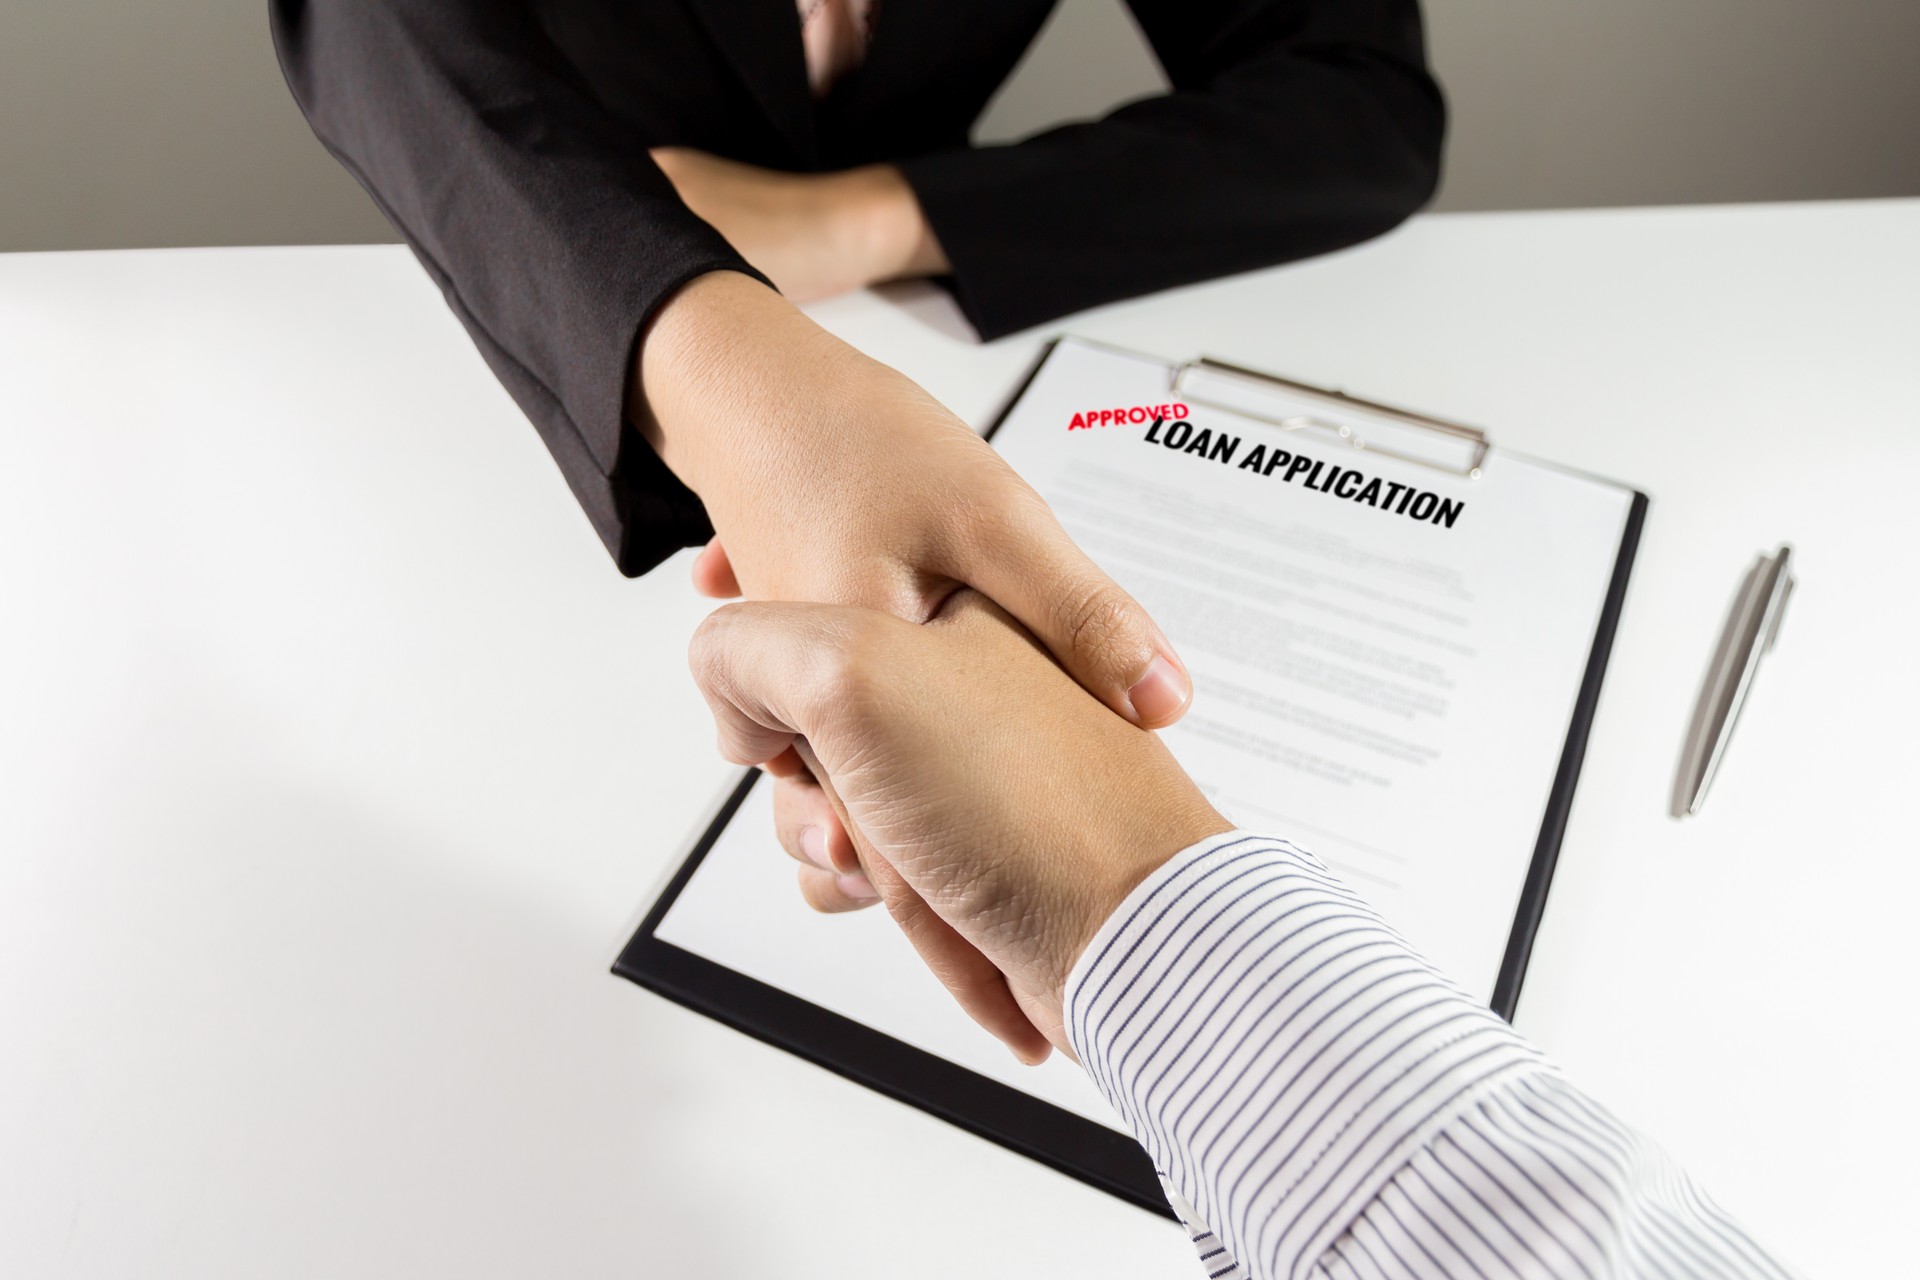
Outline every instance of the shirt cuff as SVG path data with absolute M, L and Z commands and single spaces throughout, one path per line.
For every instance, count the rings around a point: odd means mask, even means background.
M 1147 1151 L 1164 1180 L 1252 1274 L 1286 1274 L 1320 1256 L 1427 1140 L 1488 1091 L 1517 1076 L 1547 1071 L 1539 1055 L 1488 1008 L 1443 977 L 1317 859 L 1284 840 L 1233 831 L 1177 854 L 1129 895 L 1084 952 L 1065 984 L 1066 1032 L 1091 1077 Z

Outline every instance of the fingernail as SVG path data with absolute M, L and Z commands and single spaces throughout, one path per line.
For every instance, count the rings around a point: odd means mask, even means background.
M 1129 691 L 1129 700 L 1139 721 L 1144 724 L 1165 722 L 1176 716 L 1191 698 L 1191 688 L 1186 675 L 1163 655 L 1156 655 L 1142 677 Z
M 877 899 L 878 893 L 864 874 L 855 872 L 836 876 L 836 885 L 843 894 L 849 898 L 857 900 Z
M 834 870 L 827 850 L 827 837 L 824 829 L 818 826 L 806 826 L 799 832 L 799 846 L 803 856 L 820 868 L 830 871 Z

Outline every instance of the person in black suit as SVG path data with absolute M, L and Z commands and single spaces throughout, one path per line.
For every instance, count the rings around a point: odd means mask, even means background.
M 1090 692 L 1144 728 L 1177 719 L 1191 696 L 1188 674 L 1150 617 L 1072 544 L 1044 505 L 975 435 L 910 381 L 824 333 L 769 284 L 803 299 L 909 275 L 941 278 L 984 339 L 1101 303 L 1342 247 L 1388 230 L 1428 199 L 1436 184 L 1445 110 L 1426 67 L 1416 0 L 1128 0 L 1173 85 L 1171 92 L 1007 146 L 970 146 L 969 129 L 1043 24 L 1053 0 L 271 0 L 272 26 L 286 78 L 316 134 L 379 202 L 541 435 L 622 572 L 639 575 L 679 548 L 708 543 L 694 570 L 703 591 L 879 607 L 919 621 L 964 585 L 976 588 L 1022 622 Z M 790 850 L 846 840 L 816 789 L 802 779 L 781 790 L 782 838 Z

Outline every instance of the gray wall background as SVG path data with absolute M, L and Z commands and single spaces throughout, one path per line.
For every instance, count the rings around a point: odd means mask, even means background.
M 1920 2 L 1884 0 L 1426 0 L 1431 54 L 1453 105 L 1448 167 L 1439 208 L 1483 209 L 1920 195 Z M 22 0 L 0 6 L 0 250 L 186 245 L 384 241 L 395 238 L 368 200 L 309 135 L 277 72 L 261 0 Z M 983 139 L 1007 139 L 1063 119 L 1092 115 L 1164 83 L 1119 0 L 1067 0 L 982 124 Z

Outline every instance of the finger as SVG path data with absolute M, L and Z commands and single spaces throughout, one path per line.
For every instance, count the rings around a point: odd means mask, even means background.
M 799 776 L 812 777 L 810 769 L 791 745 L 786 750 L 764 762 L 760 767 L 767 773 L 777 778 Z
M 696 630 L 689 648 L 689 666 L 715 718 L 722 755 L 736 763 L 772 765 L 799 736 L 838 717 L 856 698 L 862 683 L 887 665 L 878 656 L 890 630 L 911 631 L 913 624 L 866 610 L 825 605 L 758 601 L 728 605 L 714 611 Z
M 794 749 L 818 780 L 832 777 L 814 755 L 811 740 L 795 737 L 827 716 L 826 708 L 844 703 L 855 672 L 873 665 L 891 629 L 912 630 L 912 624 L 867 611 L 816 605 L 757 602 L 718 609 L 696 629 L 689 662 L 719 724 L 723 752 L 743 763 L 770 762 Z M 866 875 L 923 959 L 969 1014 L 1027 1062 L 1043 1061 L 1051 1046 L 1026 1016 L 995 965 L 936 915 L 849 821 L 841 800 L 824 781 L 823 789 L 855 844 Z M 802 868 L 802 893 L 819 894 L 822 902 L 834 902 L 810 870 Z M 834 887 L 844 893 L 857 886 L 836 879 Z
M 736 763 L 770 765 L 785 755 L 801 731 L 799 711 L 807 706 L 816 682 L 811 671 L 824 638 L 816 612 L 836 612 L 824 606 L 755 603 L 726 605 L 707 617 L 695 631 L 689 647 L 689 665 L 715 719 L 719 749 L 723 757 Z
M 882 901 L 923 962 L 975 1022 L 1006 1045 L 1024 1063 L 1036 1065 L 1046 1060 L 1053 1047 L 1043 1032 L 1029 1018 L 998 968 L 931 908 L 925 900 L 883 862 L 873 863 L 871 875 Z
M 1148 728 L 1161 728 L 1181 718 L 1191 701 L 1193 684 L 1185 666 L 1147 612 L 1083 553 L 1036 497 L 1034 505 L 1012 518 L 1022 527 L 992 531 L 990 542 L 975 538 L 974 564 L 957 574 L 1024 624 L 1083 687 L 1130 721 Z M 1029 553 L 1016 557 L 1004 553 L 1007 546 L 1024 546 Z
M 740 597 L 743 593 L 728 556 L 719 539 L 715 538 L 702 549 L 692 565 L 691 574 L 694 587 L 703 596 L 718 599 L 732 599 Z
M 724 759 L 741 765 L 765 765 L 789 751 L 795 739 L 795 733 L 763 713 L 751 714 L 726 698 L 709 693 L 702 689 L 715 720 L 717 749 Z
M 803 866 L 798 869 L 798 882 L 803 899 L 816 911 L 832 914 L 851 912 L 872 906 L 879 900 L 879 894 L 865 876 L 859 873 L 847 875 L 838 874 L 810 866 Z
M 853 825 L 847 823 L 869 883 L 928 968 L 976 1023 L 1000 1040 L 1023 1062 L 1035 1066 L 1049 1057 L 1052 1046 L 1047 1036 L 1035 1025 L 997 967 L 941 917 Z M 829 783 L 821 785 L 824 796 L 845 821 L 844 805 Z M 799 745 L 798 754 L 818 770 L 809 746 Z
M 824 791 L 809 773 L 775 778 L 773 795 L 775 832 L 782 848 L 795 860 L 831 874 L 854 874 L 860 871 L 858 857 Z

